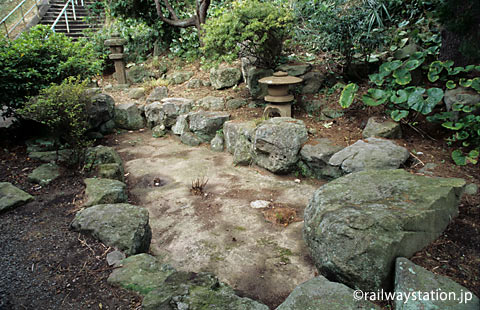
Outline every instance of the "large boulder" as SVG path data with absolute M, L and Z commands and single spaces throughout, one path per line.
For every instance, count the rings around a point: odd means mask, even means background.
M 131 88 L 128 92 L 128 97 L 131 99 L 139 99 L 145 96 L 145 89 L 142 87 L 138 87 L 136 88 Z
M 85 193 L 87 200 L 84 204 L 84 206 L 88 207 L 99 204 L 122 203 L 127 201 L 126 185 L 122 182 L 112 179 L 106 179 L 88 178 L 84 180 L 86 186 Z
M 114 115 L 114 108 L 115 104 L 114 99 L 110 96 L 106 94 L 97 94 L 91 98 L 91 102 L 87 107 L 87 113 L 88 117 L 89 129 L 95 129 L 99 128 L 102 124 L 107 122 L 113 119 Z
M 129 255 L 145 252 L 149 250 L 152 233 L 149 224 L 149 212 L 144 208 L 128 204 L 99 204 L 83 210 L 79 211 L 71 224 L 71 228 L 76 231 L 90 233 L 93 237 L 110 246 L 116 247 Z
M 241 71 L 237 68 L 217 68 L 219 69 L 212 68 L 210 72 L 210 80 L 211 84 L 214 88 L 218 90 L 227 88 L 232 87 L 240 82 L 242 75 Z
M 395 272 L 395 293 L 399 296 L 403 296 L 406 298 L 399 298 L 395 300 L 395 310 L 401 310 L 443 309 L 456 310 L 476 310 L 480 309 L 480 299 L 464 287 L 446 277 L 431 272 L 402 257 L 396 259 Z M 429 292 L 434 292 L 432 297 Z
M 28 176 L 29 181 L 34 183 L 39 184 L 42 186 L 46 186 L 47 185 L 60 176 L 60 167 L 53 163 L 46 163 L 41 165 L 32 171 Z
M 115 106 L 115 114 L 114 118 L 116 126 L 119 128 L 130 130 L 137 130 L 145 127 L 145 121 L 140 110 L 135 103 L 126 103 Z
M 397 256 L 410 257 L 441 235 L 451 220 L 458 215 L 458 203 L 466 181 L 459 179 L 433 178 L 411 174 L 403 170 L 368 170 L 351 174 L 337 179 L 321 187 L 315 192 L 304 213 L 304 239 L 310 250 L 314 262 L 319 271 L 328 278 L 345 284 L 353 288 L 369 291 L 392 288 L 394 263 Z
M 223 112 L 214 112 L 201 111 L 195 112 L 189 114 L 189 129 L 200 139 L 204 142 L 209 142 L 213 139 L 215 135 L 218 130 L 222 129 L 224 123 L 230 118 L 230 114 Z
M 97 170 L 96 175 L 100 178 L 112 179 L 124 182 L 124 170 L 122 165 L 117 163 L 107 163 L 105 164 L 101 164 L 97 166 Z
M 248 88 L 251 95 L 254 99 L 263 99 L 267 94 L 267 84 L 261 84 L 258 82 L 261 78 L 273 75 L 273 70 L 269 69 L 262 69 L 254 67 L 250 67 L 252 68 L 248 69 L 246 83 Z
M 343 147 L 334 144 L 329 140 L 325 138 L 317 139 L 303 146 L 300 152 L 301 160 L 299 162 L 299 166 L 304 176 L 313 177 L 320 179 L 333 179 L 341 176 L 342 173 L 339 167 L 332 166 L 328 163 L 332 155 L 343 149 Z
M 10 209 L 12 209 L 25 204 L 33 200 L 33 196 L 25 192 L 11 184 L 7 182 L 0 182 L 0 212 Z
M 216 276 L 210 273 L 203 272 L 198 273 L 178 271 L 166 264 L 162 264 L 153 257 L 145 254 L 141 254 L 127 258 L 122 261 L 122 267 L 115 270 L 108 279 L 109 283 L 133 290 L 144 295 L 142 309 L 147 310 L 153 310 L 162 309 L 169 310 L 192 309 L 243 310 L 268 310 L 268 307 L 250 299 L 237 296 L 232 288 L 225 284 L 220 282 Z
M 302 146 L 308 140 L 308 133 L 303 121 L 287 117 L 276 117 L 263 122 L 257 128 L 254 139 L 254 160 L 257 165 L 266 169 L 274 173 L 287 173 L 294 169 L 299 158 L 299 152 Z
M 365 140 L 360 140 L 336 153 L 330 158 L 329 163 L 330 165 L 340 167 L 346 173 L 355 172 L 370 169 L 396 169 L 408 159 L 410 155 L 409 151 L 405 148 L 400 146 L 389 140 L 372 137 Z
M 151 128 L 157 125 L 165 125 L 166 129 L 172 127 L 176 122 L 177 117 L 182 114 L 188 113 L 192 108 L 193 100 L 181 98 L 163 98 L 162 103 L 158 102 L 155 102 L 146 106 L 145 109 L 145 114 L 147 121 L 148 126 Z
M 137 83 L 141 83 L 152 79 L 156 77 L 155 73 L 149 70 L 148 67 L 141 65 L 135 65 L 131 67 L 130 67 L 127 72 L 127 77 L 128 81 L 135 84 Z
M 393 139 L 397 139 L 401 138 L 402 134 L 401 127 L 399 123 L 392 121 L 394 120 L 383 119 L 375 117 L 368 118 L 367 124 L 362 133 L 363 138 L 376 137 L 389 138 Z
M 200 139 L 194 134 L 188 131 L 185 132 L 184 131 L 180 137 L 181 142 L 184 144 L 191 146 L 197 146 L 201 144 L 202 142 L 202 140 Z
M 362 299 L 358 300 L 354 298 L 354 290 L 340 283 L 332 282 L 322 276 L 318 276 L 297 286 L 284 302 L 275 309 L 278 310 L 380 310 L 381 308 L 368 301 Z

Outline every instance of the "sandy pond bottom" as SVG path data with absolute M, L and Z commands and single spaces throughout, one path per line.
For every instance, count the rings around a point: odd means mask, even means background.
M 153 233 L 151 252 L 180 270 L 199 272 L 204 271 L 212 272 L 243 295 L 255 299 L 273 307 L 281 303 L 297 285 L 313 277 L 315 270 L 302 237 L 303 211 L 314 191 L 320 184 L 295 183 L 293 177 L 277 176 L 255 167 L 235 167 L 232 163 L 232 156 L 226 152 L 216 153 L 210 150 L 208 146 L 192 147 L 181 144 L 177 138 L 172 136 L 154 139 L 149 131 L 139 133 L 129 133 L 118 136 L 118 144 L 116 148 L 124 160 L 130 192 L 136 203 L 148 209 Z M 286 226 L 271 221 L 282 221 L 282 215 L 276 213 L 283 207 L 293 209 L 297 214 L 297 221 Z M 209 179 L 202 195 L 195 195 L 190 192 L 192 182 L 198 178 Z M 249 204 L 256 200 L 268 200 L 277 209 L 254 209 Z M 266 220 L 265 211 L 270 221 Z

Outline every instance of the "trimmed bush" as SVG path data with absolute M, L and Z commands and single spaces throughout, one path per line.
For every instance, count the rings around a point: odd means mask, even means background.
M 63 34 L 55 33 L 45 26 L 40 25 L 33 28 L 28 32 L 23 34 L 15 41 L 10 41 L 4 38 L 0 39 L 0 85 L 0 92 L 2 96 L 0 100 L 0 109 L 4 109 L 4 114 L 10 115 L 15 114 L 15 110 L 22 107 L 27 98 L 37 95 L 41 89 L 47 87 L 52 83 L 61 83 L 66 77 L 77 76 L 83 79 L 100 73 L 102 60 L 97 57 L 93 50 L 91 44 L 82 44 L 74 42 Z

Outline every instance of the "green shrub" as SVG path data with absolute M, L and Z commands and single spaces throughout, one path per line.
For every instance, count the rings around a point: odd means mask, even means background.
M 223 14 L 209 19 L 204 26 L 204 36 L 202 37 L 203 49 L 207 56 L 217 61 L 232 61 L 238 59 L 239 56 L 254 56 L 257 60 L 256 65 L 260 67 L 273 68 L 277 63 L 281 53 L 283 42 L 290 33 L 293 25 L 293 17 L 289 10 L 279 2 L 263 2 L 256 0 L 233 1 L 231 8 L 225 9 Z
M 60 83 L 69 76 L 78 76 L 83 79 L 100 73 L 102 60 L 96 56 L 91 45 L 72 42 L 69 38 L 62 34 L 52 32 L 47 26 L 36 26 L 27 33 L 22 34 L 16 41 L 10 41 L 0 38 L 0 92 L 2 96 L 0 100 L 0 108 L 4 109 L 5 114 L 14 114 L 16 108 L 21 108 L 27 97 L 38 95 L 39 91 L 53 83 Z
M 294 11 L 296 19 L 295 36 L 296 41 L 310 50 L 315 52 L 324 51 L 330 51 L 338 54 L 343 58 L 345 71 L 354 60 L 354 55 L 358 54 L 362 60 L 367 60 L 373 51 L 384 43 L 385 39 L 384 31 L 390 18 L 387 8 L 383 0 L 363 0 L 359 1 L 331 0 L 319 1 L 315 0 L 307 1 L 294 1 Z
M 71 76 L 59 85 L 55 84 L 41 90 L 39 95 L 26 102 L 24 107 L 18 111 L 23 118 L 33 120 L 47 126 L 50 132 L 59 143 L 68 147 L 75 151 L 78 159 L 81 159 L 78 155 L 82 152 L 83 148 L 89 144 L 85 134 L 88 127 L 88 119 L 87 108 L 90 103 L 90 98 L 85 93 L 88 81 L 82 81 Z

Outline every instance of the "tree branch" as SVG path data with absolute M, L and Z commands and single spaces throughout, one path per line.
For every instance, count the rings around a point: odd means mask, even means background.
M 178 18 L 173 8 L 170 4 L 168 0 L 163 0 L 164 3 L 167 9 L 170 13 L 172 16 L 172 20 L 178 20 Z
M 166 18 L 163 14 L 161 8 L 161 4 L 160 6 L 159 0 L 154 0 L 155 2 L 157 14 L 162 21 L 170 25 L 178 27 L 184 28 L 192 26 L 197 26 L 197 16 L 194 16 L 190 18 L 186 19 L 179 20 L 177 16 L 173 12 L 174 16 L 170 19 Z M 166 8 L 172 13 L 173 9 L 169 4 L 170 8 Z M 168 4 L 168 0 L 164 0 L 164 3 Z

